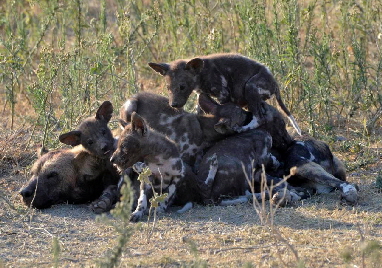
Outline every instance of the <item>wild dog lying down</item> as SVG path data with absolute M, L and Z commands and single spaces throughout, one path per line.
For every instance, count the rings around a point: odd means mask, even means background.
M 166 78 L 171 97 L 171 106 L 176 107 L 183 107 L 192 91 L 200 93 L 204 93 L 217 98 L 220 104 L 232 102 L 246 108 L 259 118 L 259 124 L 263 124 L 263 117 L 261 111 L 261 101 L 268 99 L 274 94 L 281 109 L 288 117 L 293 127 L 300 133 L 302 133 L 297 123 L 283 102 L 280 95 L 280 90 L 277 83 L 272 74 L 267 67 L 253 60 L 238 54 L 215 54 L 187 60 L 177 60 L 170 63 L 149 63 L 150 67 Z
M 327 144 L 321 141 L 309 138 L 297 140 L 292 138 L 287 131 L 281 114 L 273 107 L 264 102 L 262 104 L 265 121 L 265 123 L 258 128 L 264 130 L 270 133 L 273 139 L 272 154 L 277 156 L 278 160 L 284 163 L 284 168 L 279 170 L 282 172 L 274 175 L 279 176 L 286 176 L 293 175 L 287 180 L 290 185 L 296 187 L 302 187 L 312 192 L 323 193 L 338 189 L 341 191 L 341 196 L 348 204 L 356 204 L 358 197 L 358 192 L 356 187 L 346 182 L 346 175 L 343 163 L 333 155 Z
M 169 104 L 168 98 L 158 95 L 146 92 L 142 92 L 133 96 L 127 100 L 120 110 L 120 118 L 126 122 L 130 122 L 132 113 L 137 112 L 151 128 L 167 136 L 177 144 L 183 161 L 189 165 L 194 166 L 196 158 L 200 157 L 203 149 L 210 146 L 216 141 L 236 132 L 230 129 L 234 126 L 242 126 L 239 122 L 246 122 L 247 113 L 235 104 L 230 103 L 223 105 L 219 105 L 211 100 L 207 95 L 203 94 L 199 95 L 198 103 L 207 115 L 198 115 L 186 112 L 182 109 L 173 108 Z M 219 132 L 213 127 L 219 128 Z
M 220 203 L 223 197 L 234 197 L 241 196 L 252 190 L 249 182 L 253 183 L 256 192 L 260 191 L 262 165 L 266 165 L 270 168 L 278 168 L 279 163 L 273 158 L 270 152 L 272 145 L 272 138 L 266 131 L 260 130 L 251 130 L 227 138 L 218 142 L 207 151 L 202 160 L 199 171 L 197 175 L 198 184 L 203 198 L 203 203 Z M 281 181 L 281 179 L 267 176 L 267 185 L 274 185 Z M 276 191 L 282 187 L 272 189 Z M 224 200 L 222 204 L 228 204 Z M 258 194 L 258 199 L 262 196 Z
M 69 149 L 60 149 L 48 152 L 40 156 L 32 168 L 32 177 L 29 181 L 28 185 L 20 191 L 25 204 L 40 209 L 50 207 L 51 205 L 65 202 L 72 203 L 83 203 L 91 201 L 99 197 L 105 189 L 116 192 L 116 187 L 119 177 L 116 169 L 111 164 L 109 159 L 114 150 L 114 140 L 107 125 L 111 117 L 113 110 L 111 103 L 106 101 L 99 108 L 95 117 L 85 119 L 80 125 L 77 130 L 64 134 L 59 137 L 60 141 L 76 147 Z M 103 211 L 111 208 L 111 204 L 105 204 Z
M 155 191 L 159 193 L 163 192 L 168 194 L 166 199 L 160 203 L 159 212 L 165 211 L 167 207 L 173 203 L 176 193 L 178 184 L 187 178 L 186 173 L 190 172 L 190 167 L 184 164 L 181 158 L 177 145 L 171 140 L 159 132 L 152 129 L 145 123 L 144 119 L 134 111 L 131 116 L 131 124 L 124 123 L 124 129 L 118 141 L 118 146 L 110 161 L 117 166 L 120 172 L 141 162 L 148 166 L 152 173 L 150 179 Z M 142 182 L 138 204 L 131 216 L 131 221 L 139 221 L 148 210 L 148 200 L 152 194 L 152 190 L 150 186 Z M 193 188 L 194 183 L 190 183 L 189 194 L 198 193 Z M 192 195 L 188 201 L 183 195 L 184 204 L 195 198 Z

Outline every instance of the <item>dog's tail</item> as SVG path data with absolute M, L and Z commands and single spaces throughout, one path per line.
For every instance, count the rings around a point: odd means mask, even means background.
M 295 129 L 300 136 L 301 136 L 301 130 L 298 125 L 297 122 L 293 116 L 287 108 L 283 102 L 281 98 L 280 91 L 281 90 L 276 90 L 275 95 L 276 100 L 281 110 L 285 113 L 289 120 L 291 124 Z

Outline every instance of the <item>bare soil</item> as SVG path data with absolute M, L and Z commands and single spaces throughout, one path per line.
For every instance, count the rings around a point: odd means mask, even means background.
M 367 159 L 359 167 L 348 174 L 348 180 L 360 186 L 360 203 L 353 207 L 341 204 L 339 198 L 339 192 L 314 196 L 309 199 L 276 210 L 273 229 L 269 224 L 262 225 L 260 219 L 252 205 L 248 203 L 229 207 L 209 206 L 205 207 L 199 206 L 181 215 L 176 213 L 176 208 L 171 208 L 169 212 L 159 217 L 151 235 L 147 234 L 152 227 L 152 223 L 128 224 L 135 229 L 122 253 L 122 260 L 118 267 L 305 267 L 380 267 L 382 238 L 382 194 L 380 189 L 375 186 L 376 179 L 382 168 L 381 158 L 382 154 L 381 138 L 368 145 L 367 154 L 356 151 L 338 155 L 348 164 L 353 164 L 363 157 Z M 109 222 L 100 219 L 90 211 L 87 204 L 81 205 L 62 204 L 43 210 L 37 210 L 26 208 L 19 199 L 18 190 L 27 182 L 29 169 L 36 157 L 30 145 L 31 130 L 22 130 L 6 131 L 2 128 L 0 138 L 0 247 L 0 267 L 52 267 L 56 264 L 60 267 L 96 267 L 99 259 L 105 256 L 115 246 L 119 234 Z M 58 239 L 60 248 L 57 264 L 54 260 L 54 238 Z M 112 224 L 119 222 L 110 214 L 106 214 Z

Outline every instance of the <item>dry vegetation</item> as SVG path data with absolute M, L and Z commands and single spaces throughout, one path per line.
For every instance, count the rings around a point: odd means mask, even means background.
M 381 82 L 382 58 L 380 47 L 382 43 L 382 5 L 379 0 L 361 1 L 228 1 L 124 1 L 120 0 L 86 1 L 7 1 L 0 2 L 0 103 L 1 107 L 0 134 L 0 267 L 86 267 L 101 266 L 101 259 L 110 253 L 123 233 L 120 226 L 133 231 L 122 251 L 120 266 L 161 267 L 380 267 L 382 236 L 382 128 L 381 124 L 382 104 Z M 30 166 L 36 158 L 35 149 L 42 144 L 51 148 L 59 148 L 58 135 L 76 126 L 79 120 L 91 114 L 101 101 L 110 99 L 116 108 L 131 94 L 142 89 L 165 93 L 163 80 L 147 68 L 148 61 L 163 61 L 222 51 L 236 51 L 257 59 L 269 66 L 281 84 L 283 98 L 303 129 L 318 138 L 326 141 L 347 167 L 349 181 L 358 184 L 361 190 L 359 204 L 353 207 L 340 204 L 338 192 L 316 196 L 276 211 L 273 225 L 263 225 L 251 204 L 228 207 L 197 207 L 180 216 L 173 210 L 159 218 L 151 234 L 151 224 L 125 224 L 120 214 L 109 215 L 98 221 L 85 204 L 76 206 L 64 204 L 40 211 L 23 207 L 17 192 L 27 182 Z

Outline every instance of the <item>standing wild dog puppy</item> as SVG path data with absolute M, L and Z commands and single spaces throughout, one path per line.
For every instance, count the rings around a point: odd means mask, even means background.
M 114 164 L 122 171 L 142 161 L 152 172 L 150 179 L 154 188 L 157 193 L 163 192 L 169 194 L 164 201 L 160 203 L 159 212 L 163 212 L 167 207 L 171 205 L 174 200 L 177 188 L 177 184 L 183 180 L 189 167 L 183 163 L 177 145 L 171 140 L 159 132 L 152 129 L 145 123 L 144 119 L 134 111 L 131 116 L 131 124 L 124 123 L 124 129 L 120 136 L 117 149 L 112 156 L 111 161 Z M 137 207 L 131 216 L 131 221 L 139 221 L 147 211 L 148 207 L 148 200 L 152 194 L 152 189 L 142 181 L 140 194 Z
M 183 161 L 193 167 L 197 158 L 201 158 L 202 151 L 218 140 L 235 133 L 232 129 L 233 126 L 242 127 L 241 122 L 246 122 L 247 113 L 238 106 L 232 103 L 228 103 L 223 105 L 219 105 L 211 100 L 206 94 L 200 94 L 198 100 L 198 104 L 207 115 L 198 115 L 186 112 L 182 109 L 170 107 L 168 98 L 158 95 L 146 92 L 142 92 L 133 96 L 127 100 L 120 110 L 120 118 L 126 122 L 130 122 L 132 113 L 135 112 L 139 114 L 151 128 L 167 136 L 177 144 Z
M 246 108 L 261 120 L 257 123 L 260 125 L 264 123 L 261 111 L 261 101 L 268 99 L 274 94 L 281 109 L 288 117 L 293 127 L 300 133 L 302 132 L 294 118 L 286 107 L 281 98 L 279 86 L 268 68 L 260 63 L 238 54 L 214 54 L 189 60 L 177 60 L 170 63 L 149 63 L 149 66 L 157 72 L 166 77 L 167 82 L 171 97 L 171 106 L 176 107 L 183 107 L 193 90 L 199 93 L 204 93 L 214 97 L 222 104 L 232 102 Z
M 76 147 L 69 149 L 61 149 L 48 152 L 38 158 L 32 169 L 32 177 L 26 187 L 22 189 L 20 193 L 26 205 L 38 208 L 47 208 L 54 204 L 65 202 L 74 203 L 81 203 L 92 201 L 100 196 L 104 189 L 109 189 L 112 193 L 119 178 L 118 173 L 111 163 L 109 159 L 114 150 L 114 140 L 110 130 L 107 126 L 113 112 L 113 108 L 110 102 L 106 101 L 99 108 L 95 117 L 85 119 L 80 125 L 77 130 L 62 134 L 59 138 L 61 142 L 71 145 Z M 95 212 L 101 212 L 110 209 L 112 204 L 103 204 L 101 208 L 94 208 Z

